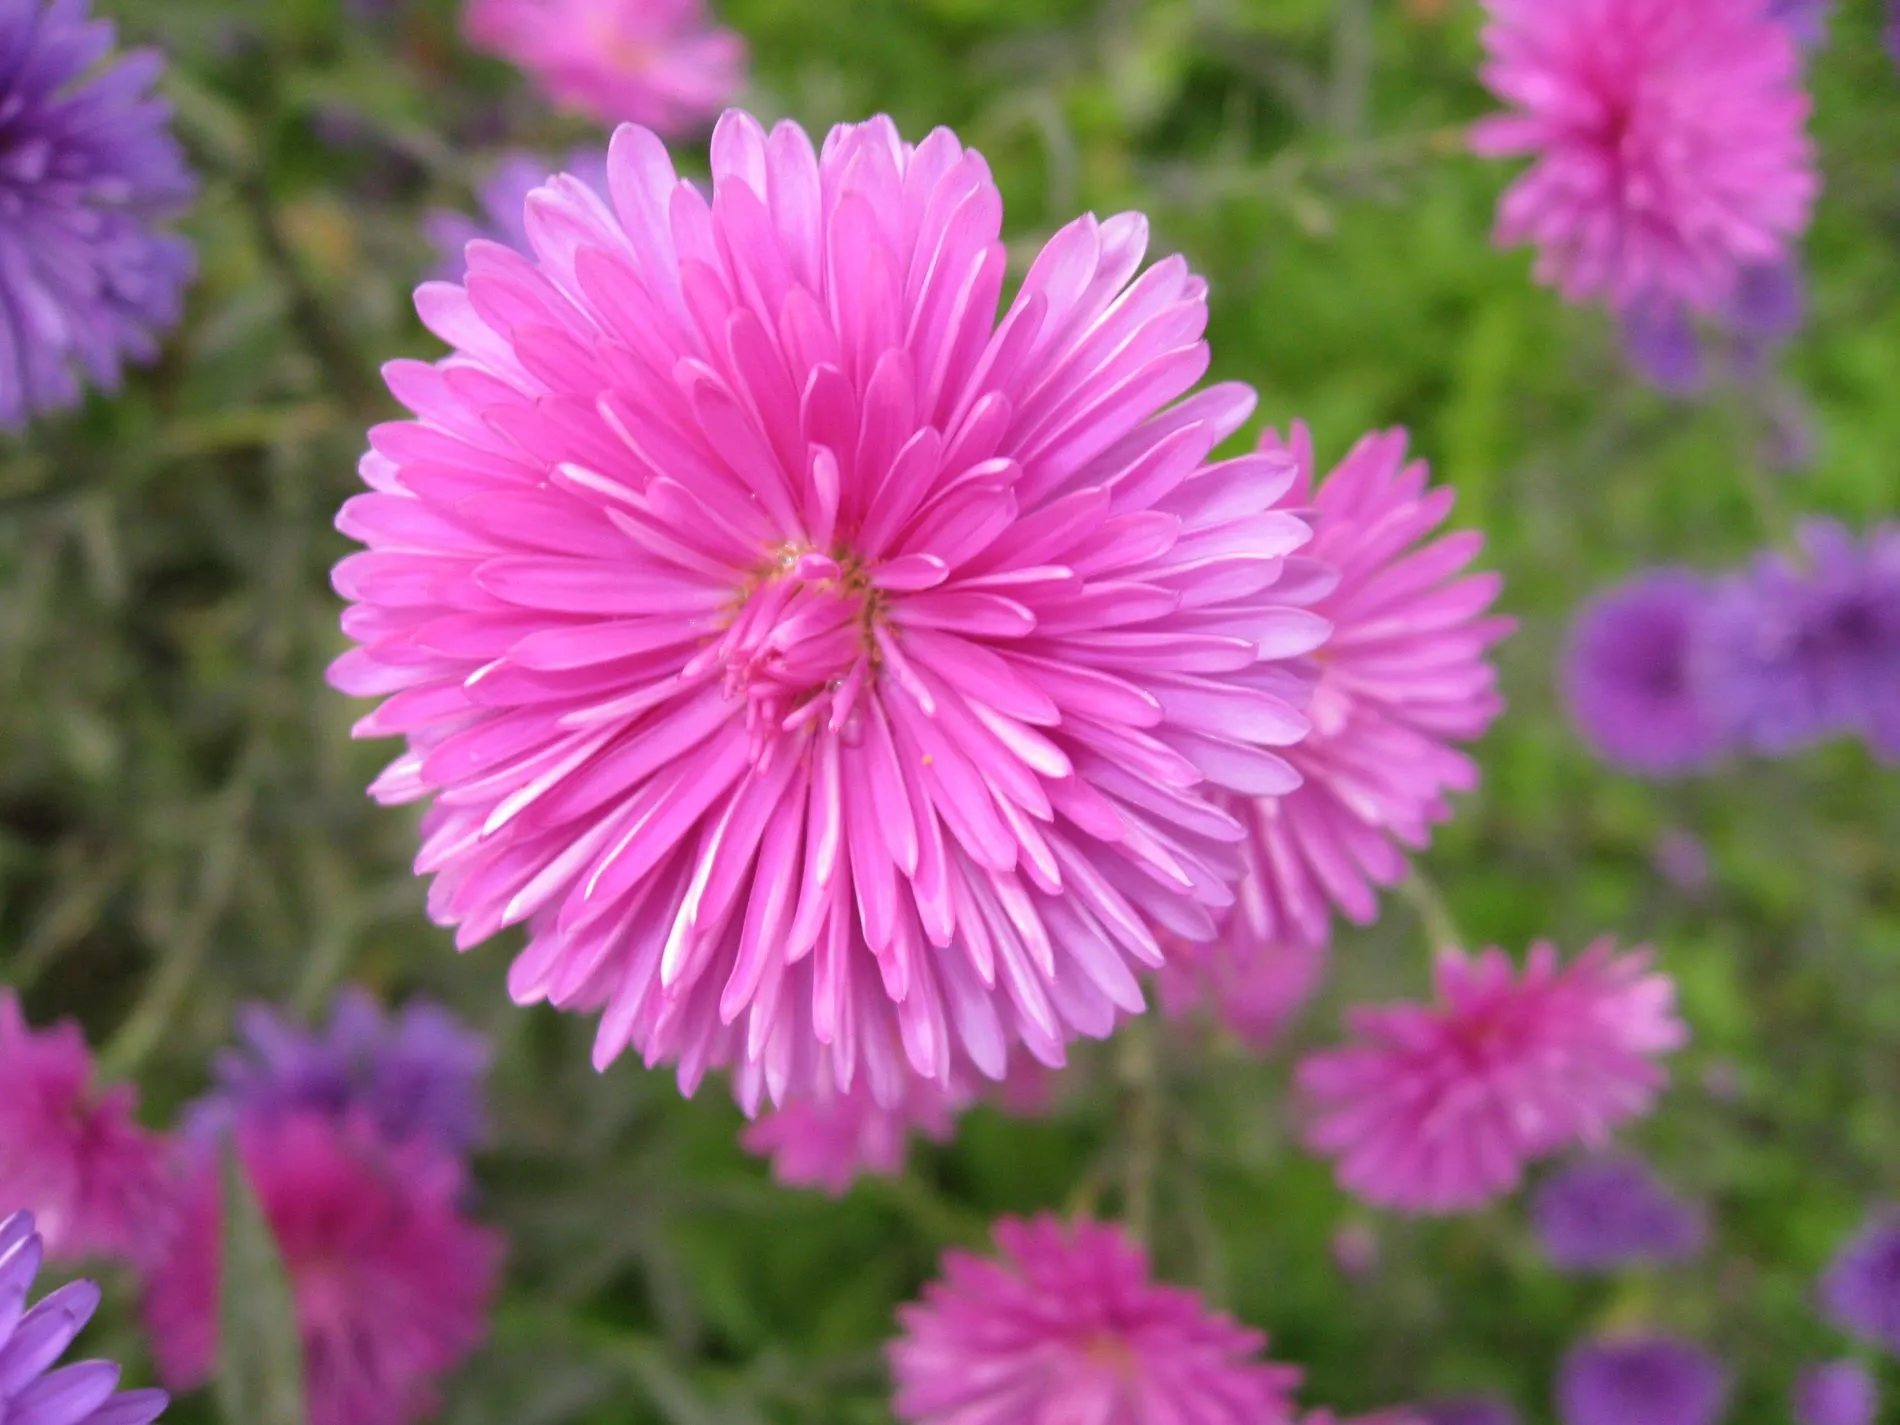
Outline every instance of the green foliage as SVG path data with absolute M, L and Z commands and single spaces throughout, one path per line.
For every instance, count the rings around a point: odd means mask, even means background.
M 1472 1220 L 1416 1225 L 1356 1208 L 1288 1141 L 1284 1055 L 1266 1064 L 1189 1033 L 1160 1036 L 1161 1150 L 1151 1165 L 1158 1266 L 1273 1333 L 1275 1354 L 1306 1366 L 1310 1399 L 1353 1410 L 1452 1390 L 1500 1389 L 1546 1420 L 1554 1362 L 1580 1331 L 1641 1322 L 1696 1333 L 1736 1367 L 1735 1425 L 1772 1425 L 1800 1363 L 1844 1348 L 1811 1313 L 1811 1278 L 1868 1203 L 1900 1184 L 1900 819 L 1894 778 L 1849 746 L 1676 785 L 1639 785 L 1596 766 L 1563 724 L 1550 673 L 1569 613 L 1587 592 L 1650 562 L 1732 563 L 1804 510 L 1892 518 L 1900 462 L 1900 90 L 1877 41 L 1878 5 L 1846 4 L 1813 76 L 1829 188 L 1812 238 L 1813 318 L 1786 371 L 1817 412 L 1819 461 L 1802 476 L 1757 475 L 1763 412 L 1735 399 L 1672 406 L 1623 373 L 1603 314 L 1563 307 L 1487 236 L 1505 171 L 1462 154 L 1458 128 L 1486 107 L 1474 80 L 1476 7 L 1402 0 L 725 0 L 756 55 L 755 108 L 817 126 L 886 109 L 911 135 L 948 123 L 989 156 L 1006 196 L 1016 269 L 1073 212 L 1139 207 L 1213 285 L 1215 376 L 1253 381 L 1267 422 L 1306 418 L 1326 459 L 1370 426 L 1402 423 L 1480 527 L 1522 630 L 1502 655 L 1512 712 L 1479 750 L 1485 780 L 1422 862 L 1474 942 L 1654 940 L 1697 1032 L 1661 1113 L 1635 1136 L 1668 1177 L 1712 1203 L 1718 1241 L 1695 1267 L 1605 1284 L 1560 1279 L 1537 1259 L 1518 1204 Z M 498 1135 L 481 1165 L 481 1209 L 512 1241 L 493 1343 L 452 1387 L 443 1418 L 460 1425 L 888 1422 L 878 1347 L 947 1244 L 981 1244 L 994 1213 L 1071 1206 L 1118 1212 L 1131 1171 L 1114 1049 L 1091 1051 L 1058 1118 L 1016 1122 L 984 1109 L 898 1182 L 867 1185 L 843 1201 L 780 1191 L 733 1144 L 739 1118 L 712 1088 L 691 1103 L 631 1062 L 594 1074 L 586 1023 L 506 1003 L 502 942 L 458 958 L 423 913 L 412 816 L 371 806 L 362 791 L 390 751 L 349 741 L 355 709 L 321 680 L 342 643 L 326 572 L 347 547 L 328 522 L 350 492 L 366 425 L 392 416 L 375 364 L 433 350 L 406 301 L 432 260 L 416 228 L 427 207 L 459 204 L 508 142 L 559 153 L 590 137 L 455 39 L 451 0 L 404 0 L 373 21 L 333 0 L 100 0 L 131 36 L 170 51 L 181 126 L 208 181 L 190 225 L 203 264 L 186 325 L 128 392 L 0 446 L 0 971 L 40 1018 L 74 1011 L 160 1119 L 199 1088 L 238 1002 L 257 997 L 316 1008 L 343 978 L 442 997 L 495 1037 Z M 1393 897 L 1379 925 L 1342 934 L 1333 986 L 1295 1038 L 1331 1039 L 1342 1002 L 1417 993 L 1427 959 L 1415 912 Z M 226 1376 L 230 1420 L 281 1421 L 260 1395 L 283 1370 L 280 1290 L 255 1218 L 235 1212 L 230 1264 L 259 1377 Z M 1703 896 L 1672 889 L 1652 860 L 1667 829 L 1704 837 L 1716 872 Z M 1330 1253 L 1343 1228 L 1370 1238 L 1377 1265 L 1348 1276 Z

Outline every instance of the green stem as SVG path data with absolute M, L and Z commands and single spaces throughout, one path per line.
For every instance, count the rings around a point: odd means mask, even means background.
M 1117 1067 L 1123 1093 L 1122 1121 L 1125 1132 L 1122 1186 L 1122 1209 L 1127 1228 L 1141 1242 L 1148 1243 L 1153 1229 L 1155 1186 L 1160 1164 L 1164 1100 L 1157 1021 L 1153 1013 L 1135 1017 L 1120 1034 Z
M 1409 904 L 1418 916 L 1434 956 L 1443 951 L 1463 948 L 1466 942 L 1438 886 L 1420 866 L 1414 865 L 1397 887 L 1398 894 Z

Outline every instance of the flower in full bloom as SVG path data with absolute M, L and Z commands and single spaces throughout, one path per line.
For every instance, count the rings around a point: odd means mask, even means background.
M 1580 1160 L 1554 1175 L 1538 1188 L 1532 1207 L 1533 1221 L 1545 1252 L 1558 1268 L 1575 1272 L 1606 1271 L 1637 1262 L 1675 1261 L 1693 1255 L 1702 1245 L 1707 1229 L 1701 1212 L 1672 1193 L 1639 1160 L 1619 1155 Z
M 1290 1396 L 1298 1371 L 1258 1361 L 1265 1335 L 1211 1312 L 1192 1291 L 1153 1283 L 1144 1251 L 1116 1226 L 1082 1221 L 1071 1226 L 1045 1215 L 1032 1221 L 1004 1220 L 995 1229 L 1001 1259 L 980 1258 L 958 1250 L 945 1254 L 941 1279 L 926 1288 L 922 1300 L 899 1309 L 902 1336 L 887 1348 L 897 1385 L 895 1415 L 907 1425 L 956 1425 L 983 1419 L 1045 1425 L 1088 1420 L 1140 1425 L 1287 1425 L 1295 1418 Z
M 1497 228 L 1499 242 L 1538 247 L 1537 276 L 1573 301 L 1601 298 L 1619 310 L 1647 300 L 1677 301 L 1708 311 L 1730 295 L 1744 266 L 1781 260 L 1806 226 L 1818 187 L 1799 50 L 1788 29 L 1770 14 L 1768 0 L 1486 0 L 1484 81 L 1511 111 L 1484 120 L 1473 130 L 1473 146 L 1487 157 L 1530 156 L 1535 161 L 1504 196 Z
M 1861 539 L 1835 521 L 1811 520 L 1797 531 L 1798 557 L 1772 550 L 1722 584 L 1706 617 L 1691 668 L 1699 698 L 1732 738 L 1764 754 L 1786 753 L 1830 735 L 1859 732 L 1883 758 L 1900 759 L 1900 525 L 1881 525 Z
M 633 122 L 672 137 L 714 117 L 738 92 L 746 78 L 746 46 L 739 35 L 712 25 L 703 0 L 467 0 L 462 27 L 471 46 L 502 57 L 529 73 L 554 104 L 605 123 Z
M 485 1129 L 484 1081 L 491 1055 L 487 1042 L 438 1005 L 417 999 L 392 1017 L 363 989 L 352 986 L 338 992 L 327 1028 L 307 1031 L 266 1006 L 250 1006 L 239 1016 L 244 1048 L 220 1054 L 215 1065 L 216 1087 L 187 1111 L 188 1129 L 197 1137 L 210 1136 L 246 1119 L 315 1111 L 341 1119 L 361 1114 L 391 1141 L 425 1140 L 453 1154 L 467 1153 L 482 1137 Z
M 1664 1336 L 1589 1340 L 1572 1349 L 1562 1365 L 1558 1387 L 1559 1413 L 1564 1425 L 1716 1425 L 1728 1394 L 1723 1369 L 1699 1347 Z
M 368 1124 L 308 1114 L 242 1123 L 235 1137 L 239 1161 L 276 1241 L 287 1274 L 303 1351 L 307 1404 L 312 1425 L 406 1425 L 433 1411 L 437 1382 L 480 1342 L 501 1256 L 498 1236 L 462 1216 L 462 1169 L 450 1158 L 420 1143 L 392 1149 Z M 175 1389 L 192 1389 L 208 1379 L 218 1354 L 222 1189 L 216 1156 L 201 1153 L 185 1194 L 181 1226 L 145 1284 L 143 1310 L 162 1378 Z
M 611 203 L 567 177 L 528 200 L 533 258 L 475 243 L 466 286 L 424 285 L 418 309 L 457 352 L 442 364 L 394 363 L 389 381 L 419 419 L 379 427 L 339 527 L 370 546 L 335 570 L 356 649 L 332 666 L 338 688 L 388 699 L 356 727 L 359 736 L 407 735 L 408 747 L 371 790 L 388 803 L 434 797 L 417 870 L 435 875 L 429 906 L 465 947 L 524 920 L 530 937 L 509 978 L 516 998 L 603 1011 L 596 1062 L 634 1046 L 692 1091 L 708 1068 L 732 1064 L 742 1105 L 849 1088 L 862 1071 L 879 1103 L 897 1104 L 908 1072 L 948 1085 L 954 1067 L 1001 1076 L 1014 1043 L 1053 1066 L 1076 1035 L 1102 1036 L 1144 1003 L 1134 969 L 1164 962 L 1156 931 L 1205 940 L 1232 901 L 1243 829 L 1213 795 L 1285 793 L 1298 776 L 1276 751 L 1306 734 L 1302 664 L 1328 628 L 1273 587 L 1309 528 L 1277 507 L 1295 470 L 1272 451 L 1207 461 L 1253 405 L 1244 386 L 1191 392 L 1207 367 L 1205 284 L 1173 257 L 1140 271 L 1147 229 L 1139 215 L 1079 219 L 1052 238 L 999 325 L 1001 202 L 983 160 L 941 129 L 913 149 L 885 118 L 835 130 L 819 155 L 799 128 L 731 113 L 712 140 L 713 200 L 677 175 L 657 136 L 623 126 L 609 152 Z
M 0 1160 L 0 1204 L 32 1210 L 46 1253 L 60 1260 L 104 1255 L 138 1259 L 162 1230 L 169 1195 L 163 1142 L 135 1122 L 136 1093 L 129 1085 L 102 1088 L 95 1083 L 92 1057 L 79 1025 L 66 1020 L 39 1032 L 29 1027 L 15 992 L 0 988 Z
M 1841 1360 L 1809 1366 L 1798 1377 L 1792 1398 L 1792 1412 L 1796 1425 L 1874 1425 L 1879 1405 L 1878 1388 L 1870 1372 L 1855 1360 Z
M 16 429 L 34 414 L 76 404 L 84 379 L 103 389 L 116 389 L 125 360 L 145 361 L 156 355 L 156 337 L 180 319 L 183 289 L 195 270 L 192 248 L 162 226 L 188 206 L 196 188 L 169 128 L 169 107 L 149 92 L 162 67 L 158 55 L 146 51 L 109 59 L 116 35 L 110 22 L 89 19 L 89 0 L 9 0 L 0 7 L 0 430 Z
M 1834 1324 L 1858 1337 L 1883 1345 L 1890 1351 L 1900 1355 L 1900 1209 L 1888 1208 L 1874 1215 L 1864 1228 L 1840 1251 L 1820 1281 L 1819 1294 L 1823 1312 Z
M 889 1108 L 879 1103 L 861 1080 L 845 1093 L 824 1084 L 812 1098 L 794 1099 L 764 1113 L 742 1131 L 741 1144 L 749 1153 L 771 1159 L 773 1176 L 785 1186 L 820 1188 L 835 1197 L 847 1191 L 859 1176 L 894 1176 L 903 1173 L 913 1132 L 936 1142 L 950 1141 L 956 1115 L 969 1104 L 970 1094 L 959 1085 L 948 1091 L 930 1079 L 910 1079 L 900 1104 Z
M 1685 1042 L 1686 1032 L 1674 1009 L 1674 983 L 1651 970 L 1647 947 L 1621 953 L 1606 939 L 1597 941 L 1566 967 L 1548 941 L 1533 944 L 1521 977 L 1503 951 L 1491 947 L 1474 958 L 1454 949 L 1440 954 L 1436 974 L 1439 1004 L 1354 1008 L 1348 1020 L 1361 1042 L 1311 1055 L 1298 1066 L 1298 1081 L 1312 1112 L 1306 1135 L 1313 1149 L 1337 1159 L 1340 1184 L 1371 1204 L 1438 1214 L 1471 1209 L 1515 1187 L 1524 1162 L 1575 1143 L 1600 1144 L 1615 1126 L 1647 1111 L 1666 1076 L 1655 1059 Z
M 554 169 L 543 159 L 525 151 L 514 151 L 500 158 L 477 193 L 481 213 L 477 217 L 452 209 L 435 209 L 424 218 L 424 233 L 439 256 L 434 278 L 448 282 L 462 282 L 467 270 L 466 250 L 470 242 L 483 239 L 500 243 L 524 254 L 532 253 L 526 227 L 526 205 L 529 194 L 548 181 Z M 605 150 L 577 150 L 568 157 L 566 171 L 604 197 L 608 193 Z
M 31 1213 L 20 1210 L 0 1219 L 0 1419 L 20 1425 L 147 1425 L 161 1415 L 168 1402 L 165 1392 L 147 1389 L 115 1394 L 121 1369 L 111 1362 L 93 1360 L 50 1369 L 92 1316 L 100 1300 L 99 1288 L 90 1281 L 75 1281 L 46 1295 L 29 1310 L 26 1300 L 42 1261 L 43 1244 Z
M 1708 766 L 1724 750 L 1725 740 L 1692 675 L 1702 626 L 1715 596 L 1705 579 L 1686 569 L 1662 567 L 1593 599 L 1577 616 L 1564 658 L 1561 681 L 1571 720 L 1595 752 L 1620 769 L 1657 776 L 1676 775 Z

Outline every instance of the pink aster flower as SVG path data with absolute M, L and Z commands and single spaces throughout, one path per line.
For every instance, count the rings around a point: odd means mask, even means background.
M 1504 196 L 1496 235 L 1502 244 L 1532 243 L 1539 249 L 1537 276 L 1572 302 L 1600 298 L 1620 308 L 1659 298 L 1709 310 L 1731 295 L 1744 267 L 1781 261 L 1806 226 L 1818 188 L 1799 49 L 1767 0 L 1487 0 L 1485 83 L 1512 111 L 1478 123 L 1471 136 L 1477 152 L 1489 156 L 1532 156 L 1536 161 Z
M 162 1141 L 139 1127 L 133 1116 L 137 1096 L 130 1086 L 103 1088 L 94 1083 L 93 1058 L 78 1025 L 67 1020 L 37 1033 L 28 1025 L 15 992 L 0 989 L 0 1207 L 32 1211 L 48 1257 L 67 1260 L 94 1256 L 139 1257 L 162 1229 L 168 1195 Z
M 814 1097 L 792 1100 L 762 1115 L 742 1132 L 740 1142 L 747 1152 L 771 1159 L 773 1176 L 785 1186 L 819 1188 L 834 1196 L 845 1194 L 859 1176 L 896 1176 L 903 1173 L 913 1132 L 939 1143 L 952 1138 L 956 1115 L 969 1105 L 972 1095 L 959 1084 L 947 1091 L 933 1080 L 908 1079 L 902 1101 L 893 1108 L 881 1105 L 861 1080 L 845 1093 L 823 1085 Z
M 498 1235 L 467 1220 L 458 1208 L 464 1182 L 456 1164 L 418 1143 L 391 1151 L 367 1121 L 346 1126 L 322 1114 L 246 1123 L 238 1131 L 239 1157 L 284 1259 L 303 1347 L 307 1402 L 312 1425 L 404 1425 L 434 1412 L 437 1381 L 462 1361 L 485 1334 L 487 1306 L 497 1280 L 502 1245 Z M 222 1195 L 217 1162 L 201 1161 L 188 1184 L 180 1229 L 145 1284 L 143 1309 L 161 1376 L 174 1390 L 192 1389 L 208 1380 L 217 1359 Z
M 1299 1371 L 1258 1361 L 1266 1336 L 1209 1310 L 1194 1292 L 1153 1283 L 1145 1253 L 1119 1227 L 1083 1221 L 1069 1226 L 1047 1215 L 1032 1221 L 1004 1220 L 996 1227 L 1000 1261 L 953 1250 L 945 1255 L 941 1279 L 926 1288 L 922 1300 L 899 1309 L 902 1336 L 887 1348 L 898 1389 L 893 1411 L 907 1425 L 975 1425 L 980 1421 L 1014 1425 L 1191 1425 L 1289 1425 L 1295 1416 L 1290 1396 Z
M 1654 1060 L 1686 1042 L 1686 1030 L 1674 1011 L 1674 982 L 1651 969 L 1647 947 L 1620 954 L 1603 938 L 1565 968 L 1550 942 L 1534 943 L 1521 976 L 1503 951 L 1492 947 L 1474 958 L 1454 950 L 1441 954 L 1436 973 L 1439 1004 L 1357 1008 L 1348 1017 L 1361 1042 L 1310 1056 L 1299 1066 L 1298 1081 L 1312 1111 L 1307 1136 L 1312 1149 L 1338 1160 L 1339 1183 L 1372 1205 L 1440 1214 L 1474 1208 L 1516 1186 L 1524 1162 L 1576 1143 L 1600 1145 L 1616 1125 L 1647 1112 L 1667 1075 Z
M 1206 939 L 1231 901 L 1243 828 L 1213 797 L 1285 793 L 1298 777 L 1276 750 L 1305 735 L 1303 658 L 1325 637 L 1324 619 L 1286 603 L 1274 586 L 1308 526 L 1277 506 L 1295 472 L 1273 451 L 1208 461 L 1252 409 L 1244 386 L 1191 392 L 1207 367 L 1205 285 L 1175 256 L 1142 270 L 1144 219 L 1082 217 L 1052 238 L 999 323 L 1001 202 L 983 159 L 941 129 L 913 149 L 885 118 L 834 130 L 819 155 L 799 128 L 731 113 L 712 141 L 713 200 L 679 177 L 654 134 L 623 127 L 609 153 L 610 201 L 564 177 L 528 200 L 533 257 L 474 243 L 466 286 L 424 285 L 418 309 L 456 352 L 440 364 L 394 363 L 389 383 L 419 418 L 378 428 L 339 527 L 370 546 L 335 571 L 356 649 L 331 670 L 343 691 L 387 698 L 356 730 L 409 743 L 371 790 L 388 803 L 434 797 L 417 870 L 435 875 L 430 910 L 466 947 L 521 921 L 530 938 L 509 979 L 517 999 L 604 1011 L 595 1052 L 603 1065 L 631 1044 L 692 1091 L 708 1068 L 732 1064 L 742 1104 L 849 1089 L 862 1071 L 879 1103 L 898 1104 L 907 1072 L 946 1084 L 963 1064 L 999 1078 L 1017 1042 L 1045 1064 L 1144 1005 L 1134 970 L 1163 963 L 1155 930 Z
M 672 136 L 715 116 L 746 82 L 746 49 L 741 36 L 712 25 L 703 0 L 469 0 L 463 15 L 463 32 L 472 46 L 509 60 L 532 76 L 554 104 L 605 123 L 634 122 Z
M 1316 536 L 1280 587 L 1333 624 L 1333 634 L 1316 656 L 1320 681 L 1309 706 L 1311 734 L 1285 755 L 1304 778 L 1301 787 L 1280 797 L 1223 801 L 1250 828 L 1237 907 L 1214 946 L 1184 946 L 1164 979 L 1164 991 L 1178 1007 L 1206 997 L 1245 1040 L 1262 1046 L 1317 989 L 1324 972 L 1333 907 L 1362 924 L 1378 914 L 1377 887 L 1393 885 L 1407 873 L 1406 852 L 1427 846 L 1433 826 L 1450 816 L 1448 794 L 1475 786 L 1477 767 L 1453 744 L 1478 738 L 1503 709 L 1488 651 L 1515 626 L 1510 619 L 1485 616 L 1501 587 L 1497 575 L 1465 572 L 1484 542 L 1478 531 L 1437 534 L 1454 501 L 1450 488 L 1428 489 L 1426 463 L 1407 460 L 1403 431 L 1368 434 L 1315 489 L 1313 445 L 1304 424 L 1294 425 L 1289 443 L 1269 430 L 1260 449 L 1296 460 L 1300 476 L 1281 501 L 1311 518 Z

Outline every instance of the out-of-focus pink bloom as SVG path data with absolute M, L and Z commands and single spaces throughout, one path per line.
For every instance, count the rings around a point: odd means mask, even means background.
M 990 1088 L 988 1097 L 1007 1114 L 1023 1118 L 1036 1118 L 1048 1115 L 1057 1108 L 1068 1089 L 1074 1070 L 1053 1070 L 1027 1057 L 1020 1056 L 1012 1060 L 1006 1076 Z
M 1437 534 L 1454 501 L 1450 488 L 1427 489 L 1427 464 L 1406 459 L 1406 434 L 1398 430 L 1367 435 L 1317 487 L 1311 433 L 1296 423 L 1288 441 L 1269 430 L 1260 449 L 1296 460 L 1300 475 L 1281 503 L 1313 520 L 1315 541 L 1292 561 L 1281 588 L 1333 624 L 1333 634 L 1315 656 L 1320 678 L 1308 710 L 1313 731 L 1286 755 L 1303 777 L 1300 788 L 1274 799 L 1227 799 L 1227 808 L 1249 825 L 1245 875 L 1221 939 L 1207 946 L 1184 946 L 1163 977 L 1164 1002 L 1179 1008 L 1204 1000 L 1247 1041 L 1261 1048 L 1317 989 L 1324 973 L 1333 907 L 1362 924 L 1378 914 L 1377 888 L 1397 883 L 1407 871 L 1406 852 L 1427 846 L 1433 826 L 1450 816 L 1448 794 L 1475 786 L 1478 769 L 1454 744 L 1478 738 L 1503 709 L 1488 651 L 1514 627 L 1510 619 L 1485 616 L 1500 588 L 1498 576 L 1465 572 L 1484 542 L 1477 531 Z
M 953 1136 L 955 1117 L 967 1106 L 972 1095 L 960 1086 L 948 1091 L 931 1080 L 910 1079 L 902 1103 L 890 1109 L 880 1104 L 861 1081 L 846 1093 L 825 1086 L 812 1098 L 793 1099 L 762 1115 L 741 1133 L 741 1145 L 751 1154 L 771 1158 L 773 1177 L 786 1186 L 820 1188 L 834 1196 L 844 1194 L 859 1176 L 896 1176 L 903 1172 L 913 1132 L 937 1142 L 947 1142 Z
M 1025 1425 L 1113 1422 L 1117 1425 L 1291 1425 L 1297 1370 L 1258 1362 L 1266 1336 L 1214 1313 L 1191 1291 L 1153 1283 L 1145 1253 L 1116 1226 L 1083 1221 L 1070 1226 L 1046 1215 L 1029 1222 L 1005 1219 L 995 1229 L 1001 1260 L 947 1252 L 941 1278 L 898 1314 L 904 1334 L 888 1348 L 897 1390 L 894 1412 L 907 1425 L 960 1425 L 991 1421 Z
M 1472 1209 L 1516 1187 L 1524 1162 L 1576 1143 L 1600 1145 L 1616 1125 L 1647 1112 L 1667 1076 L 1655 1059 L 1686 1042 L 1686 1029 L 1675 1013 L 1673 981 L 1651 970 L 1647 947 L 1619 954 L 1606 938 L 1594 943 L 1566 968 L 1550 942 L 1534 943 L 1521 976 L 1501 949 L 1489 948 L 1474 958 L 1456 950 L 1442 953 L 1436 969 L 1438 1004 L 1355 1008 L 1348 1019 L 1360 1042 L 1310 1056 L 1299 1065 L 1298 1082 L 1312 1112 L 1306 1135 L 1312 1149 L 1336 1159 L 1340 1184 L 1373 1205 L 1439 1214 Z
M 473 243 L 466 286 L 424 285 L 418 309 L 457 351 L 441 364 L 393 363 L 389 383 L 419 418 L 378 428 L 340 527 L 370 546 L 335 570 L 356 649 L 332 666 L 338 688 L 386 700 L 356 730 L 409 743 L 371 790 L 387 803 L 431 799 L 417 870 L 434 875 L 429 909 L 466 947 L 525 920 L 530 939 L 509 980 L 517 999 L 604 1011 L 595 1056 L 604 1065 L 631 1044 L 692 1091 L 707 1070 L 730 1064 L 742 1105 L 850 1089 L 861 1072 L 880 1103 L 900 1103 L 905 1076 L 1003 1075 L 1015 1044 L 1053 1067 L 1076 1036 L 1102 1037 L 1145 1004 L 1135 971 L 1164 962 L 1156 931 L 1205 940 L 1232 901 L 1244 828 L 1213 797 L 1286 793 L 1298 777 L 1278 751 L 1306 735 L 1307 656 L 1328 626 L 1275 588 L 1309 527 L 1279 505 L 1296 472 L 1274 451 L 1208 459 L 1253 406 L 1244 386 L 1193 391 L 1207 367 L 1205 284 L 1176 256 L 1146 268 L 1143 217 L 1081 218 L 1050 239 L 1000 323 L 1002 203 L 983 160 L 942 129 L 912 148 L 886 119 L 834 130 L 819 154 L 801 129 L 732 113 L 713 136 L 713 201 L 678 176 L 655 135 L 626 126 L 609 152 L 610 201 L 567 177 L 529 198 L 531 257 Z
M 554 103 L 605 123 L 634 122 L 674 136 L 714 117 L 739 91 L 746 79 L 746 47 L 739 35 L 713 25 L 703 0 L 469 0 L 463 15 L 464 33 L 472 46 L 507 59 L 531 75 Z
M 1483 121 L 1473 130 L 1473 147 L 1487 156 L 1531 156 L 1535 161 L 1504 196 L 1496 232 L 1502 244 L 1532 243 L 1538 250 L 1537 276 L 1572 301 L 1601 299 L 1620 309 L 1657 299 L 1709 310 L 1730 297 L 1744 267 L 1781 261 L 1807 225 L 1819 182 L 1806 126 L 1810 109 L 1797 42 L 1764 0 L 1487 0 L 1485 83 L 1512 111 Z
M 95 1084 L 92 1056 L 79 1025 L 66 1020 L 38 1033 L 27 1024 L 16 993 L 0 989 L 0 1210 L 31 1210 L 48 1257 L 69 1260 L 99 1255 L 137 1260 L 148 1252 L 165 1229 L 169 1196 L 163 1143 L 134 1122 L 135 1092 L 129 1085 L 102 1089 Z
M 437 1385 L 483 1338 L 502 1255 L 499 1235 L 466 1219 L 461 1212 L 462 1174 L 454 1161 L 417 1142 L 392 1150 L 367 1121 L 344 1125 L 323 1114 L 242 1123 L 236 1132 L 240 1162 L 275 1237 L 289 1280 L 303 1349 L 307 1404 L 312 1425 L 406 1425 L 434 1411 Z M 218 1351 L 222 1194 L 216 1158 L 202 1154 L 186 1189 L 181 1226 L 145 1284 L 143 1310 L 162 1377 L 174 1390 L 192 1389 L 209 1379 Z

